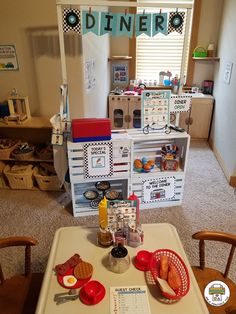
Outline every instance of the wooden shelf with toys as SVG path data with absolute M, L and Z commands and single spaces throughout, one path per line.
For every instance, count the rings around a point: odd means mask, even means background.
M 33 117 L 29 116 L 27 119 L 21 120 L 1 119 L 0 124 L 0 130 L 1 134 L 0 141 L 0 160 L 1 164 L 0 171 L 0 176 L 2 183 L 0 187 L 9 187 L 12 189 L 43 190 L 49 191 L 52 190 L 61 190 L 60 183 L 56 175 L 53 165 L 53 151 L 50 143 L 51 139 L 52 127 L 48 118 L 44 117 Z

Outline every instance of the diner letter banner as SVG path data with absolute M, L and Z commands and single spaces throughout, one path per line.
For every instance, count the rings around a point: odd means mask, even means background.
M 118 15 L 107 12 L 101 12 L 100 29 L 100 35 L 105 35 L 103 34 L 109 33 L 114 36 L 116 35 L 116 24 L 117 16 Z
M 168 24 L 167 17 L 167 13 L 160 13 L 158 14 L 153 14 L 152 17 L 152 36 L 154 36 L 159 33 L 166 35 L 168 34 L 168 30 L 167 25 Z
M 109 177 L 113 175 L 113 149 L 112 142 L 108 141 L 106 142 L 96 142 L 86 143 L 83 145 L 84 163 L 84 178 L 104 178 L 108 176 Z
M 182 34 L 184 21 L 185 13 L 186 12 L 181 12 L 175 11 L 177 12 L 170 12 L 169 15 L 168 32 L 168 34 L 175 31 L 181 34 Z
M 151 31 L 152 31 L 151 27 L 151 23 L 152 15 L 150 14 L 137 14 L 136 17 L 135 26 L 136 24 L 136 37 L 137 37 L 142 34 L 147 34 L 145 35 L 151 36 Z
M 127 37 L 139 36 L 142 34 L 146 34 L 147 36 L 152 37 L 160 33 L 166 35 L 175 32 L 182 33 L 184 24 L 185 12 L 178 12 L 178 11 L 167 13 L 148 13 L 136 14 L 118 13 L 91 11 L 82 11 L 82 36 L 89 32 L 92 32 L 97 35 L 101 36 L 108 33 L 113 36 L 129 36 Z
M 116 35 L 119 36 L 126 36 L 131 37 L 133 36 L 134 20 L 134 14 L 124 14 L 118 13 L 116 14 L 117 20 L 116 18 L 117 23 L 116 27 L 117 27 L 116 31 Z
M 91 32 L 97 35 L 99 35 L 99 12 L 95 11 L 95 12 L 82 11 L 82 33 L 83 35 L 89 32 Z

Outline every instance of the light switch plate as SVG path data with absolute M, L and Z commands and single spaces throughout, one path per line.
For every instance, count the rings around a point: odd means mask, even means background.
M 231 75 L 232 71 L 233 63 L 231 62 L 227 62 L 224 72 L 224 77 L 223 79 L 226 84 L 230 84 Z

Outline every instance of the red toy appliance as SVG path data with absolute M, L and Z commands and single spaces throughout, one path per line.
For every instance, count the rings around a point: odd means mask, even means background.
M 97 141 L 110 140 L 111 138 L 111 123 L 110 119 L 106 118 L 83 118 L 81 119 L 72 119 L 72 136 L 73 142 L 78 142 Z

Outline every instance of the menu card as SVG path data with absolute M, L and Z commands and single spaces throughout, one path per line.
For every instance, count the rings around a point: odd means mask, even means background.
M 127 286 L 123 287 L 110 287 L 110 313 L 113 314 L 147 314 L 151 314 L 150 309 L 147 293 L 147 287 L 145 286 Z

